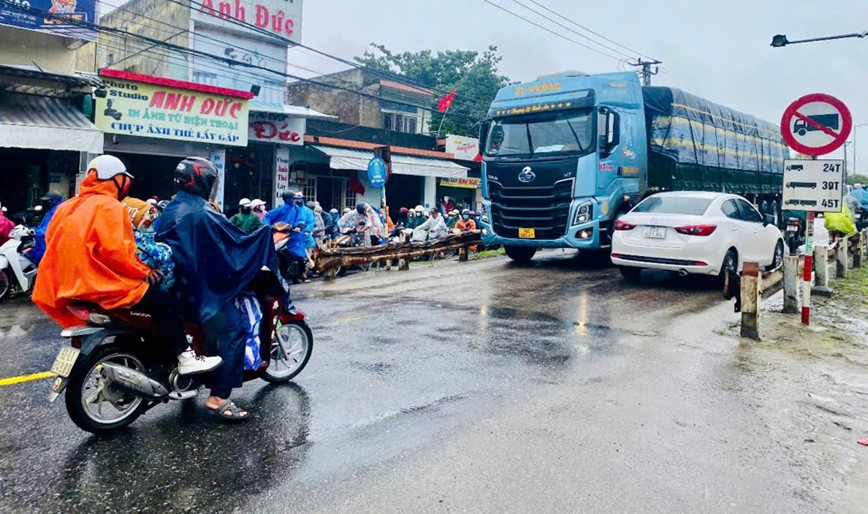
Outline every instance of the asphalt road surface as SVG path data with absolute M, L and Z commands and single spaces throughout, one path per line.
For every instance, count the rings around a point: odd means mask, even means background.
M 293 385 L 275 386 L 250 381 L 234 398 L 255 416 L 242 426 L 224 425 L 204 412 L 204 393 L 193 403 L 159 405 L 118 435 L 101 439 L 78 430 L 67 417 L 62 400 L 47 404 L 48 378 L 0 386 L 0 512 L 793 512 L 860 511 L 847 476 L 866 476 L 864 458 L 832 445 L 809 445 L 827 436 L 798 405 L 805 386 L 792 364 L 774 362 L 716 331 L 735 315 L 710 282 L 652 274 L 639 285 L 625 285 L 616 270 L 550 251 L 526 267 L 501 259 L 413 267 L 409 272 L 377 271 L 296 287 L 296 304 L 308 314 L 315 338 L 314 357 Z M 47 372 L 61 344 L 56 327 L 24 299 L 0 305 L 0 379 Z

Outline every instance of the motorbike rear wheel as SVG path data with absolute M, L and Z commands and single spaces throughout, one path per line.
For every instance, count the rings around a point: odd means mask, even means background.
M 143 399 L 117 389 L 108 384 L 102 376 L 100 369 L 103 362 L 110 362 L 120 364 L 144 373 L 146 369 L 142 361 L 136 356 L 116 344 L 96 348 L 94 352 L 76 363 L 70 375 L 65 394 L 65 401 L 68 414 L 74 423 L 83 430 L 96 434 L 104 434 L 127 426 L 133 422 L 143 413 L 147 406 Z
M 274 384 L 280 384 L 288 382 L 302 371 L 309 361 L 313 348 L 313 333 L 305 321 L 293 321 L 277 327 L 272 336 L 271 359 L 268 367 L 263 374 L 262 379 Z

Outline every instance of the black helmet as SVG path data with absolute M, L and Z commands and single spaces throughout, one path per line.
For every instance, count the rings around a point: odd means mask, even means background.
M 290 204 L 294 203 L 295 193 L 291 191 L 284 191 L 281 196 L 282 199 L 285 204 Z
M 174 180 L 177 186 L 182 190 L 201 197 L 205 199 L 209 199 L 213 188 L 218 178 L 218 173 L 212 162 L 206 159 L 198 157 L 189 157 L 180 162 L 176 168 L 174 174 Z
M 363 202 L 356 205 L 356 211 L 360 214 L 365 214 L 367 210 L 367 204 Z
M 40 198 L 40 200 L 44 201 L 57 202 L 62 200 L 62 195 L 58 192 L 53 190 L 49 190 L 45 195 Z

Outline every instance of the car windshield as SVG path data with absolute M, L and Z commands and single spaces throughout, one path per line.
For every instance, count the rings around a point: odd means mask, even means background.
M 593 135 L 592 110 L 568 112 L 538 114 L 530 117 L 526 116 L 496 119 L 491 125 L 485 150 L 486 155 L 499 157 L 508 156 L 531 156 L 543 154 L 568 153 L 590 153 Z
M 694 215 L 701 216 L 706 212 L 712 201 L 710 198 L 696 198 L 677 196 L 653 196 L 648 198 L 635 207 L 633 212 L 668 214 Z

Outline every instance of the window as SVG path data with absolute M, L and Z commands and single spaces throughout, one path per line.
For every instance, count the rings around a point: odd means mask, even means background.
M 530 116 L 519 116 L 497 119 L 491 125 L 486 147 L 486 156 L 532 156 L 538 154 L 575 153 L 582 154 L 593 152 L 593 113 L 589 110 L 567 112 L 535 114 Z
M 728 200 L 721 205 L 721 209 L 724 215 L 731 219 L 741 220 L 741 215 L 736 204 L 734 200 Z
M 349 181 L 346 181 L 344 192 L 344 204 L 343 204 L 345 208 L 354 208 L 356 204 L 356 197 L 355 192 L 351 189 L 349 185 Z
M 416 133 L 420 122 L 417 116 L 384 111 L 383 114 L 383 128 L 386 130 L 391 130 L 406 133 Z
M 706 198 L 697 198 L 673 196 L 650 196 L 634 208 L 633 212 L 668 214 L 693 215 L 700 216 L 704 214 L 713 200 Z
M 745 200 L 739 199 L 737 203 L 740 210 L 742 219 L 748 222 L 755 223 L 763 223 L 764 219 L 754 207 L 749 203 Z
M 305 198 L 305 202 L 317 200 L 317 177 L 308 177 L 302 185 L 302 192 Z
M 114 55 L 113 53 L 109 53 L 107 56 L 107 61 L 106 59 L 107 67 L 108 67 L 112 66 L 114 63 Z

